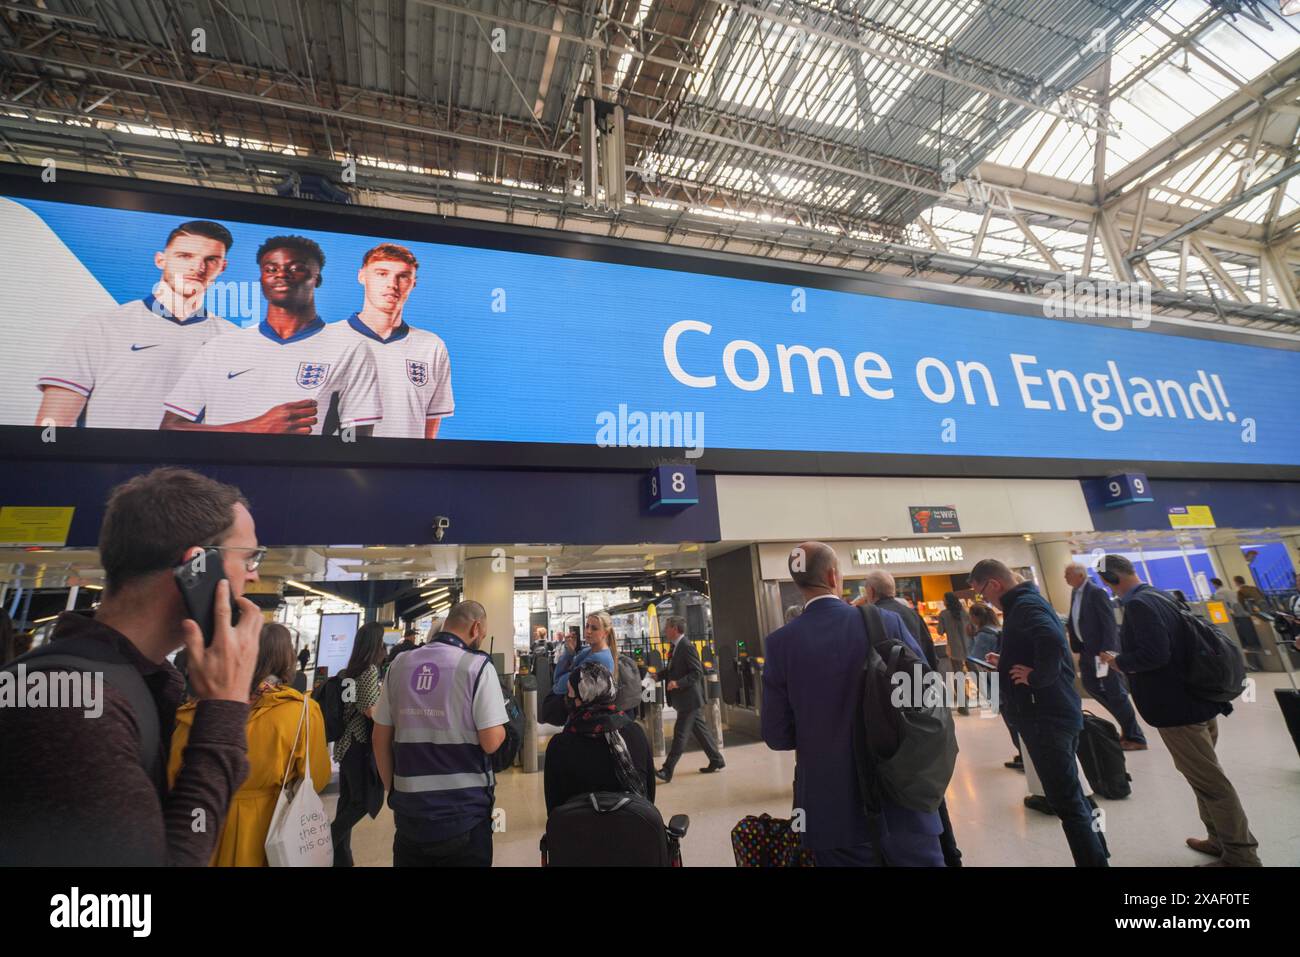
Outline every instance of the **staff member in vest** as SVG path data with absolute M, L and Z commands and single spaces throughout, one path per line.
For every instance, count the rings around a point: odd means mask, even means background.
M 655 773 L 660 781 L 667 783 L 671 781 L 675 766 L 683 753 L 687 736 L 692 733 L 708 758 L 708 766 L 700 769 L 700 773 L 712 773 L 725 767 L 725 763 L 703 714 L 705 700 L 703 667 L 698 652 L 686 635 L 686 620 L 680 616 L 668 616 L 664 623 L 664 636 L 673 646 L 670 661 L 663 675 L 669 703 L 677 713 L 672 742 L 663 768 Z
M 1104 677 L 1098 677 L 1099 659 L 1103 652 L 1117 652 L 1119 648 L 1117 623 L 1106 592 L 1088 578 L 1085 567 L 1073 562 L 1065 570 L 1064 577 L 1073 590 L 1067 627 L 1071 636 L 1082 649 L 1080 656 L 1081 682 L 1085 690 L 1114 716 L 1120 727 L 1122 748 L 1127 751 L 1147 750 L 1148 745 L 1125 686 L 1118 673 L 1109 669 Z
M 498 678 L 488 655 L 478 650 L 487 633 L 485 608 L 477 601 L 462 601 L 453 607 L 441 631 L 426 644 L 395 658 L 375 713 L 374 742 L 377 764 L 395 819 L 394 866 L 490 866 L 492 862 L 492 814 L 495 780 L 488 757 L 504 744 L 508 719 Z

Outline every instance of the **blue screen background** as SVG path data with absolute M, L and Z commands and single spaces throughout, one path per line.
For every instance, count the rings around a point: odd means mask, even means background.
M 627 410 L 703 413 L 706 448 L 1279 464 L 1300 465 L 1292 387 L 1300 378 L 1300 353 L 809 288 L 804 313 L 792 312 L 792 286 L 651 268 L 403 240 L 420 260 L 419 281 L 406 306 L 405 320 L 442 336 L 450 353 L 457 412 L 443 422 L 440 439 L 597 444 L 597 415 Z M 1107 433 L 1093 424 L 1090 412 L 1025 409 L 1008 354 L 1036 355 L 1038 376 L 1048 368 L 1105 373 L 1107 359 L 1116 361 L 1123 377 L 1175 378 L 1187 388 L 1200 368 L 1220 376 L 1237 422 L 1126 416 L 1123 429 Z M 16 200 L 42 217 L 119 303 L 141 297 L 159 280 L 152 256 L 183 217 L 34 200 Z M 255 249 L 270 235 L 296 233 L 315 239 L 325 251 L 324 283 L 317 293 L 318 311 L 327 322 L 343 321 L 363 304 L 356 273 L 365 251 L 386 238 L 222 221 L 236 238 L 222 281 L 258 282 Z M 983 361 L 993 374 L 1000 406 L 990 407 L 976 378 L 976 405 L 966 405 L 961 390 L 945 405 L 924 397 L 913 374 L 918 359 Z M 834 348 L 843 356 L 851 394 L 841 397 L 829 363 L 821 363 L 825 395 L 812 395 L 802 359 L 794 362 L 795 392 L 783 393 L 776 344 Z M 770 363 L 771 379 L 761 392 L 741 392 L 726 379 L 722 350 L 734 338 L 761 345 Z M 693 375 L 717 375 L 717 387 L 696 390 L 675 380 L 664 363 L 663 336 L 671 324 L 685 318 L 710 323 L 711 336 L 688 332 L 679 340 L 679 361 Z M 870 399 L 855 384 L 852 359 L 862 350 L 883 354 L 893 370 L 893 400 Z M 752 358 L 741 352 L 736 369 L 748 379 L 756 372 Z M 1254 442 L 1242 441 L 1245 417 L 1255 420 Z M 493 312 L 494 290 L 504 291 L 505 312 Z M 1052 399 L 1045 381 L 1034 395 Z

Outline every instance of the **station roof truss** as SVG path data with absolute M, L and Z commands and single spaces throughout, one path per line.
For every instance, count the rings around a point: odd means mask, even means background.
M 68 168 L 268 194 L 318 174 L 341 186 L 357 204 L 568 230 L 1034 294 L 1068 274 L 1095 280 L 1149 283 L 1155 313 L 1287 333 L 1300 323 L 1299 249 L 1300 16 L 1283 15 L 1278 0 L 51 0 L 0 1 L 0 160 L 35 165 L 50 157 Z M 584 200 L 578 110 L 587 97 L 624 107 L 626 178 L 621 195 Z M 340 177 L 355 162 L 355 184 Z

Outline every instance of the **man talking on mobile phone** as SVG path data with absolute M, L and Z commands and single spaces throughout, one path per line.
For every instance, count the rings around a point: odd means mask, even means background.
M 49 644 L 9 664 L 9 673 L 21 666 L 29 684 L 42 671 L 50 689 L 83 690 L 71 707 L 66 692 L 38 707 L 0 697 L 0 864 L 0 866 L 208 865 L 232 797 L 247 775 L 248 690 L 253 677 L 263 617 L 243 595 L 246 585 L 255 581 L 262 553 L 247 504 L 238 490 L 187 470 L 165 468 L 135 477 L 112 491 L 100 533 L 99 549 L 106 580 L 101 606 L 94 615 L 69 611 L 60 615 Z M 216 584 L 213 641 L 207 646 L 198 624 L 189 619 L 172 570 L 207 549 L 217 549 L 226 579 Z M 187 652 L 189 680 L 199 704 L 181 769 L 170 791 L 165 784 L 165 760 L 185 680 L 166 657 L 183 646 Z M 240 610 L 238 625 L 231 626 L 231 600 Z M 90 703 L 84 690 L 97 686 L 100 691 Z

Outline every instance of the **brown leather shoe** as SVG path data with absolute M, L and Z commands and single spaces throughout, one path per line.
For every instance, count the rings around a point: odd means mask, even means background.
M 1128 739 L 1121 739 L 1120 745 L 1123 751 L 1144 751 L 1148 750 L 1148 744 Z
M 1208 839 L 1194 838 L 1189 837 L 1185 840 L 1188 847 L 1200 853 L 1215 857 L 1221 857 L 1223 852 L 1221 847 Z

